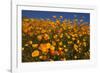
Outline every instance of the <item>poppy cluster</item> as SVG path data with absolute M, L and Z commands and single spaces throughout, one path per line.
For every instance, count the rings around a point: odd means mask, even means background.
M 76 16 L 74 19 L 67 19 L 62 16 L 56 17 L 58 16 L 52 16 L 52 19 L 36 18 L 29 18 L 23 17 L 22 20 L 22 62 L 33 62 L 50 61 L 59 61 L 74 60 L 78 60 L 89 59 L 90 57 L 90 29 L 89 22 L 85 22 L 82 18 L 78 19 Z

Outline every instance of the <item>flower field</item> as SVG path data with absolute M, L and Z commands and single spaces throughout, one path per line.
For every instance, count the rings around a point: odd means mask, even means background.
M 90 26 L 88 22 L 85 22 L 81 17 L 80 20 L 75 17 L 71 21 L 70 17 L 69 19 L 65 18 L 62 16 L 56 17 L 58 16 L 52 16 L 52 19 L 47 18 L 49 19 L 40 18 L 42 19 L 37 18 L 33 18 L 23 17 L 22 20 L 22 62 L 35 62 L 52 61 L 61 61 L 78 60 L 85 60 L 90 58 Z

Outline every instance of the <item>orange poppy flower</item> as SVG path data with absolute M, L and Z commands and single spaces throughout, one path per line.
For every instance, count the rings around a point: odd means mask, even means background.
M 32 57 L 35 57 L 39 56 L 39 52 L 40 51 L 36 50 L 32 52 Z
M 40 44 L 40 49 L 42 52 L 46 52 L 47 54 L 49 47 L 49 45 L 47 44 Z

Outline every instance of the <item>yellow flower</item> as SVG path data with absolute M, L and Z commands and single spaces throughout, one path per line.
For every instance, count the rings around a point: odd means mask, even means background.
M 86 42 L 83 42 L 83 46 L 86 47 L 87 46 Z
M 43 29 L 42 28 L 41 33 L 45 33 L 47 31 Z
M 63 36 L 63 34 L 61 34 L 60 37 L 61 39 Z
M 83 44 L 81 42 L 77 45 L 81 46 Z
M 44 34 L 44 39 L 46 40 L 50 39 L 49 35 L 48 34 Z
M 75 34 L 75 37 L 78 37 L 78 34 Z
M 72 41 L 68 41 L 68 44 L 72 44 Z
M 32 41 L 29 41 L 29 44 L 32 44 Z
M 62 27 L 65 31 L 67 27 L 66 24 L 63 23 L 62 26 Z
M 52 45 L 55 46 L 56 46 L 56 42 L 52 41 Z
M 42 35 L 38 35 L 37 38 L 40 42 L 42 39 Z
M 78 45 L 74 44 L 74 48 L 78 53 Z
M 61 42 L 59 42 L 59 45 L 62 46 L 64 44 Z
M 49 29 L 48 31 L 50 34 L 51 30 L 51 29 Z
M 69 26 L 68 29 L 69 30 L 72 28 Z
M 51 44 L 50 50 L 54 51 L 55 49 L 56 48 L 52 45 Z
M 68 37 L 68 33 L 64 33 L 66 34 L 64 35 Z
M 38 46 L 38 44 L 32 44 L 33 49 L 34 48 L 37 48 Z
M 66 45 L 62 46 L 65 48 L 66 48 Z
M 67 38 L 70 39 L 71 37 L 67 35 Z
M 75 34 L 72 34 L 72 37 L 75 38 Z
M 56 24 L 53 22 L 50 23 L 52 26 Z
M 64 49 L 60 47 L 58 48 L 60 52 L 61 51 Z
M 86 34 L 85 30 L 83 33 L 84 34 Z
M 68 52 L 68 49 L 64 49 L 65 52 Z
M 77 40 L 77 44 L 81 43 L 79 42 L 81 41 Z
M 39 56 L 39 52 L 40 51 L 36 50 L 32 52 L 32 57 L 35 57 Z
M 48 49 L 49 47 L 50 49 L 51 44 L 49 43 L 46 44 Z
M 28 44 L 25 44 L 25 46 L 28 46 Z
M 75 39 L 76 38 L 72 38 L 73 42 Z
M 53 37 L 54 39 L 58 39 L 56 38 L 59 36 L 55 35 Z
M 56 20 L 56 24 L 59 25 L 60 23 L 60 21 L 58 20 Z

